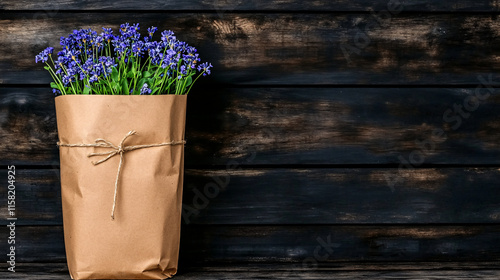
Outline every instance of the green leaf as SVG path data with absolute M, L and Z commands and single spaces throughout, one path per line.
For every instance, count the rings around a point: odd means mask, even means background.
M 152 73 L 148 71 L 144 71 L 142 74 L 142 75 L 144 78 L 148 78 L 152 76 L 153 74 Z
M 119 75 L 118 70 L 114 67 L 112 70 L 111 77 L 113 81 L 118 82 L 119 80 Z
M 123 79 L 121 85 L 122 83 L 122 94 L 124 95 L 128 95 L 130 94 L 129 89 L 128 83 L 126 79 Z
M 185 87 L 186 85 L 186 87 L 190 85 L 191 85 L 192 81 L 192 76 L 188 76 L 186 79 Z
M 55 82 L 51 82 L 50 84 L 51 88 L 58 89 L 59 89 L 59 87 Z
M 91 90 L 91 88 L 87 86 L 84 86 L 83 95 L 86 95 L 90 94 Z
M 143 88 L 141 87 L 145 84 L 143 83 L 147 83 L 147 79 L 146 78 L 142 78 L 142 80 L 141 78 L 137 84 L 138 87 L 141 88 Z
M 44 68 L 45 70 L 50 71 L 50 67 L 48 66 L 44 66 Z
M 126 76 L 128 78 L 133 78 L 134 77 L 134 73 L 132 72 L 128 72 Z
M 121 89 L 119 89 L 119 84 L 117 82 L 113 81 L 112 80 L 109 84 L 109 88 L 112 90 L 110 91 L 117 92 Z

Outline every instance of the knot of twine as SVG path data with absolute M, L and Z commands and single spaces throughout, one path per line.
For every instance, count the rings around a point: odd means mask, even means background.
M 98 165 L 119 154 L 120 156 L 120 160 L 116 177 L 113 203 L 111 215 L 111 219 L 114 220 L 114 215 L 116 206 L 118 186 L 119 182 L 120 175 L 124 160 L 124 156 L 122 155 L 126 152 L 146 148 L 184 144 L 187 142 L 185 140 L 168 142 L 156 144 L 125 146 L 124 145 L 125 140 L 132 135 L 136 135 L 136 131 L 132 130 L 125 135 L 118 146 L 115 145 L 109 141 L 101 138 L 96 139 L 94 144 L 66 144 L 58 142 L 57 145 L 60 147 L 88 147 L 107 148 L 111 148 L 112 150 L 107 152 L 93 153 L 88 154 L 87 157 L 102 156 L 107 156 L 99 161 L 92 161 L 93 165 Z

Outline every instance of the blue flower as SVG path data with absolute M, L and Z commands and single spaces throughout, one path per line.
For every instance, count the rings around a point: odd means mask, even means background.
M 104 56 L 100 56 L 102 57 L 99 57 L 99 62 L 103 63 L 105 66 L 106 67 L 114 67 L 118 64 L 114 63 L 115 62 L 113 58 Z
M 144 52 L 144 48 L 143 50 L 144 44 L 144 42 L 142 41 L 138 41 L 132 44 L 132 53 L 135 55 L 142 55 Z
M 127 23 L 120 25 L 120 34 L 121 32 L 120 40 L 123 41 L 130 41 L 135 42 L 139 40 L 140 39 L 140 35 L 138 31 L 140 30 L 139 24 L 138 23 L 131 25 Z
M 104 39 L 102 36 L 96 36 L 94 42 L 94 44 L 99 48 L 97 49 L 101 49 L 103 45 Z
M 176 51 L 172 49 L 168 49 L 167 51 L 167 55 L 171 57 L 173 57 L 176 53 Z
M 204 63 L 199 65 L 198 67 L 198 71 L 203 71 L 203 76 L 210 75 L 211 73 L 210 68 L 214 67 L 209 63 L 207 62 Z
M 150 37 L 151 38 L 155 32 L 156 32 L 158 28 L 157 27 L 153 27 L 153 26 L 147 29 L 148 31 L 148 33 Z
M 180 72 L 182 75 L 186 75 L 187 73 L 185 64 L 184 66 L 183 64 L 180 68 Z
M 92 83 L 97 82 L 99 78 L 100 77 L 96 74 L 94 74 L 89 78 L 89 82 Z
M 79 73 L 79 78 L 80 80 L 84 80 L 87 76 L 86 73 L 82 72 Z
M 120 25 L 120 30 L 121 34 L 123 34 L 127 32 L 129 28 L 129 23 L 125 23 Z
M 74 77 L 70 75 L 65 75 L 63 76 L 63 80 L 62 80 L 64 85 L 66 86 L 70 84 L 70 83 L 74 81 Z
M 75 30 L 72 32 L 74 33 L 69 35 L 74 37 L 74 39 L 79 40 L 81 39 L 81 31 Z
M 114 39 L 114 37 L 113 32 L 111 28 L 106 28 L 102 27 L 103 31 L 101 34 L 101 37 L 106 41 L 109 43 L 110 41 Z
M 141 89 L 140 94 L 142 95 L 151 94 L 152 90 L 149 88 L 148 87 L 147 83 L 144 83 Z
M 111 74 L 113 68 L 117 66 L 113 58 L 109 57 L 105 57 L 103 56 L 99 58 L 99 60 L 100 64 L 96 64 L 95 67 L 99 72 L 99 74 L 103 74 L 104 77 L 106 77 L 110 74 Z
M 185 50 L 189 53 L 184 55 L 183 56 L 183 61 L 186 65 L 188 68 L 195 69 L 195 64 L 199 62 L 200 61 L 199 56 L 200 55 L 196 53 L 196 49 L 191 47 L 189 47 Z
M 35 62 L 38 63 L 40 61 L 44 63 L 47 62 L 47 61 L 49 57 L 53 52 L 54 49 L 51 47 L 49 47 L 47 48 L 38 54 L 35 58 Z
M 91 86 L 101 80 L 106 80 L 113 70 L 119 67 L 118 72 L 123 73 L 123 77 L 130 83 L 136 83 L 136 75 L 130 76 L 127 72 L 133 67 L 139 67 L 141 72 L 145 65 L 151 73 L 155 72 L 155 78 L 168 79 L 169 83 L 159 83 L 160 87 L 149 88 L 148 84 L 143 84 L 139 90 L 140 94 L 150 94 L 162 90 L 170 90 L 170 85 L 174 88 L 178 86 L 177 80 L 181 80 L 179 85 L 183 86 L 184 78 L 192 76 L 198 72 L 203 75 L 209 75 L 213 66 L 209 63 L 200 64 L 201 60 L 196 48 L 190 46 L 185 42 L 179 41 L 171 30 L 161 32 L 161 41 L 153 41 L 152 37 L 159 28 L 152 26 L 147 29 L 149 35 L 141 39 L 139 23 L 125 23 L 120 26 L 119 34 L 114 35 L 111 28 L 102 28 L 102 32 L 99 34 L 91 29 L 85 29 L 75 30 L 66 37 L 60 37 L 60 43 L 62 50 L 57 53 L 57 59 L 53 60 L 53 69 L 56 81 L 61 87 L 60 91 L 54 90 L 54 94 L 72 93 L 72 89 L 63 89 L 62 87 L 82 88 L 82 86 Z M 36 62 L 48 62 L 54 49 L 49 47 L 34 57 Z M 94 89 L 94 93 L 105 93 L 110 90 L 103 82 Z M 147 57 L 143 60 L 135 59 L 135 57 Z M 138 93 L 133 88 L 131 93 Z M 169 84 L 167 88 L 162 84 Z
M 174 36 L 174 32 L 169 30 L 168 31 L 164 31 L 160 34 L 162 35 L 161 40 L 168 43 L 172 41 L 176 41 L 176 37 Z

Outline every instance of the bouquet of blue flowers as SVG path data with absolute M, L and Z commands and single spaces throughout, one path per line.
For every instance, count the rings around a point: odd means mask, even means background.
M 89 29 L 74 30 L 68 37 L 61 37 L 60 42 L 62 49 L 54 60 L 52 56 L 54 48 L 48 47 L 36 56 L 35 61 L 46 63 L 45 69 L 49 71 L 53 79 L 51 86 L 56 95 L 84 94 L 109 95 L 146 95 L 168 94 L 183 95 L 188 94 L 197 79 L 211 73 L 212 64 L 206 62 L 202 64 L 196 49 L 185 42 L 178 40 L 172 31 L 161 31 L 161 41 L 153 41 L 153 37 L 158 27 L 148 27 L 148 35 L 141 38 L 139 24 L 131 24 L 125 23 L 120 26 L 120 35 L 114 35 L 111 28 L 103 28 L 100 34 L 93 30 Z
M 55 102 L 60 153 L 61 191 L 65 245 L 69 272 L 72 279 L 166 279 L 177 272 L 179 250 L 183 184 L 185 131 L 187 95 L 198 78 L 211 73 L 212 64 L 202 63 L 195 48 L 177 39 L 172 31 L 162 31 L 160 41 L 153 40 L 157 27 L 148 28 L 148 36 L 141 38 L 138 24 L 122 24 L 119 36 L 113 35 L 112 29 L 104 28 L 101 34 L 89 29 L 76 30 L 66 38 L 62 37 L 60 41 L 62 49 L 55 58 L 51 57 L 55 49 L 49 47 L 36 56 L 36 62 L 44 62 L 54 81 L 50 84 L 56 96 Z

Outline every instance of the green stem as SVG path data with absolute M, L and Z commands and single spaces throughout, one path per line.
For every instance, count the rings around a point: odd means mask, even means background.
M 64 86 L 61 80 L 55 72 L 53 68 L 46 62 L 46 63 L 50 70 L 49 72 L 52 76 L 55 82 L 59 85 L 61 92 L 62 93 L 66 95 L 65 87 Z M 55 64 L 50 54 L 49 57 L 55 69 Z
M 73 85 L 73 82 L 71 82 L 69 83 L 72 89 L 73 89 L 73 93 L 76 94 L 76 91 Z M 68 73 L 66 69 L 65 70 L 64 66 L 61 66 L 61 70 L 62 68 L 63 70 L 66 74 L 67 76 L 68 74 Z
M 169 64 L 167 68 L 164 69 L 163 76 L 158 85 L 159 87 L 159 91 L 158 89 L 157 94 L 161 94 L 162 91 L 163 93 L 163 87 L 164 83 L 168 80 L 168 76 L 167 74 L 169 69 L 172 64 Z M 171 84 L 170 82 L 169 87 Z M 156 83 L 155 84 L 156 86 Z
M 113 89 L 110 84 L 109 76 L 106 72 L 105 75 L 106 81 L 108 85 L 108 87 L 110 90 L 112 95 L 115 95 L 115 93 Z M 103 68 L 104 67 L 104 63 L 102 61 L 101 63 L 103 64 Z
M 85 72 L 83 68 L 81 66 L 76 60 L 76 59 L 74 60 L 83 73 L 84 73 L 88 76 L 88 73 L 85 73 Z M 90 88 L 90 83 L 88 77 L 85 79 L 83 80 L 87 81 L 87 86 L 88 84 Z M 84 83 L 85 85 L 85 82 Z
M 200 76 L 203 76 L 201 75 L 207 71 L 205 70 L 198 75 L 198 76 L 192 83 L 185 95 L 189 95 L 188 94 L 193 86 Z

